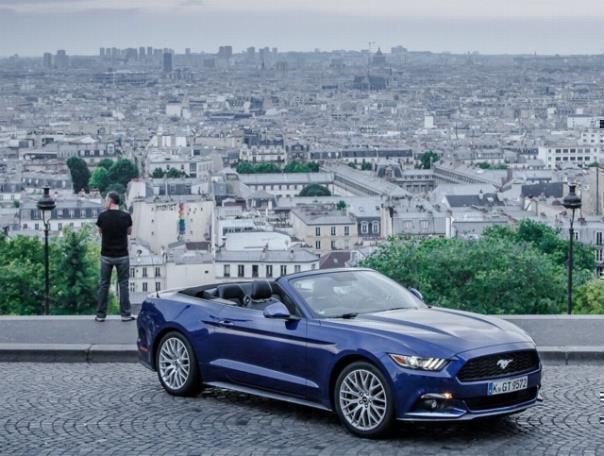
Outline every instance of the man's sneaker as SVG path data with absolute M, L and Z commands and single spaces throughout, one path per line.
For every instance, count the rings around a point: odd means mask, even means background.
M 130 316 L 123 316 L 121 317 L 121 321 L 124 322 L 132 321 L 136 319 L 136 317 L 132 315 L 128 315 Z
M 104 317 L 102 317 L 96 316 L 94 320 L 97 322 L 105 322 L 106 318 Z

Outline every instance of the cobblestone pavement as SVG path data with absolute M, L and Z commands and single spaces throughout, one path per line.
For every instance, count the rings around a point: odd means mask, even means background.
M 379 455 L 383 454 L 420 455 L 454 454 L 459 455 L 604 455 L 604 425 L 599 424 L 599 416 L 604 414 L 598 398 L 600 389 L 604 389 L 604 366 L 546 366 L 543 393 L 545 401 L 533 409 L 495 423 L 455 425 L 400 425 L 395 436 L 385 440 L 373 441 L 356 438 L 345 431 L 332 414 L 289 404 L 218 390 L 208 390 L 196 398 L 178 398 L 167 395 L 160 387 L 155 373 L 135 364 L 42 364 L 0 363 L 0 455 L 20 455 L 88 454 L 109 455 L 149 454 L 184 455 L 228 454 L 245 455 L 267 454 L 278 455 Z

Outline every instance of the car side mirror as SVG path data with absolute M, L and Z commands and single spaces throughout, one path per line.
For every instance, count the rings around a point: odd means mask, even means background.
M 281 302 L 276 302 L 269 305 L 264 309 L 263 313 L 264 317 L 268 318 L 279 319 L 289 319 L 293 317 L 290 314 L 289 309 Z
M 413 294 L 419 299 L 422 301 L 424 301 L 423 295 L 422 295 L 420 291 L 414 288 L 409 288 L 409 291 Z

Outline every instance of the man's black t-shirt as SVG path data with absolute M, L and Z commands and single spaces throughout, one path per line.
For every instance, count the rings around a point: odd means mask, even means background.
M 128 256 L 128 229 L 132 224 L 132 220 L 130 214 L 120 210 L 108 209 L 99 214 L 96 224 L 102 231 L 102 244 L 101 255 L 109 257 L 121 257 Z

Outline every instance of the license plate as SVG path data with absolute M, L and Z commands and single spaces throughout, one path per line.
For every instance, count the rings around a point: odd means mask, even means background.
M 522 390 L 527 389 L 528 385 L 528 376 L 498 381 L 494 382 L 490 382 L 488 385 L 488 395 L 495 395 L 509 393 Z

